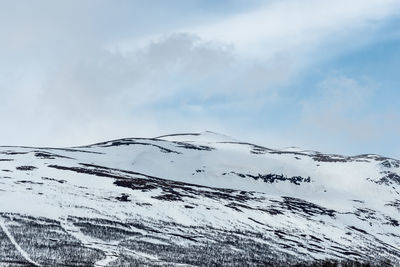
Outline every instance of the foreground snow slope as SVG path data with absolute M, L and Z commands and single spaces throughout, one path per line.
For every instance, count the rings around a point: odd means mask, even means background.
M 184 134 L 147 138 L 127 138 L 82 147 L 60 148 L 0 147 L 0 266 L 29 266 L 33 265 L 52 266 L 89 266 L 183 265 L 187 266 L 234 265 L 272 265 L 321 264 L 325 262 L 348 262 L 352 261 L 377 265 L 400 266 L 400 161 L 375 155 L 364 155 L 349 157 L 324 154 L 292 148 L 276 150 L 238 141 L 222 135 L 206 132 L 199 134 Z

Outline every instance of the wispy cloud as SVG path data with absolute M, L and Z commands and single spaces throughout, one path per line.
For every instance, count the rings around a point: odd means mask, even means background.
M 400 3 L 395 0 L 385 0 L 381 1 L 371 0 L 358 0 L 349 2 L 344 0 L 333 1 L 319 0 L 310 0 L 300 1 L 284 0 L 282 1 L 268 1 L 258 9 L 226 18 L 219 22 L 204 26 L 189 28 L 206 38 L 220 40 L 234 44 L 239 50 L 257 57 L 264 55 L 268 55 L 283 51 L 289 52 L 293 49 L 297 50 L 314 48 L 328 41 L 334 41 L 344 37 L 354 38 L 355 32 L 369 30 L 376 27 L 389 17 L 397 15 L 400 7 Z

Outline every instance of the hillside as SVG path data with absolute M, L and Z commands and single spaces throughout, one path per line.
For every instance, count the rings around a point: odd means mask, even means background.
M 357 263 L 375 266 L 400 266 L 400 161 L 376 155 L 340 156 L 293 148 L 277 150 L 239 141 L 211 132 L 162 136 L 154 138 L 126 138 L 81 147 L 61 148 L 18 147 L 0 146 L 0 266 L 267 266 L 302 266 L 343 263 L 348 264 Z

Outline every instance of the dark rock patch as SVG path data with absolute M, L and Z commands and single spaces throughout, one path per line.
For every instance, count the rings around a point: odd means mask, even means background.
M 363 234 L 368 234 L 365 230 L 358 228 L 354 226 L 350 226 L 349 228 L 353 230 L 357 231 Z
M 270 183 L 281 182 L 287 181 L 294 184 L 299 185 L 302 183 L 308 183 L 312 182 L 310 177 L 305 178 L 300 176 L 297 176 L 289 177 L 282 174 L 281 175 L 277 174 L 261 174 L 255 175 L 238 173 L 234 172 L 230 172 L 242 178 L 246 178 L 247 177 L 251 178 L 255 180 L 261 180 L 266 183 Z M 221 175 L 225 175 L 228 173 L 224 173 Z
M 44 184 L 40 182 L 36 182 L 24 180 L 20 180 L 15 182 L 17 184 L 31 184 L 42 185 Z
M 399 221 L 389 216 L 385 216 L 385 218 L 387 222 L 384 224 L 387 224 L 395 227 L 399 227 L 400 225 Z
M 396 208 L 400 213 L 400 199 L 395 199 L 395 200 L 390 202 L 384 205 L 386 206 L 390 206 Z
M 35 152 L 35 157 L 42 159 L 54 159 L 58 158 L 73 159 L 73 158 L 65 156 L 64 156 L 57 154 L 48 152 L 44 152 L 40 151 L 39 152 Z
M 117 200 L 123 202 L 130 202 L 129 197 L 129 196 L 125 194 L 121 194 L 123 195 L 116 197 Z
M 34 166 L 19 166 L 15 168 L 18 170 L 23 171 L 32 171 L 38 168 Z
M 166 153 L 170 153 L 181 154 L 181 153 L 155 144 L 142 142 L 137 141 L 138 139 L 127 138 L 125 139 L 121 139 L 107 142 L 99 143 L 93 145 L 91 146 L 110 147 L 124 146 L 133 145 L 137 145 L 152 146 L 157 148 L 162 152 Z M 147 139 L 150 140 L 152 139 Z
M 24 152 L 8 151 L 3 151 L 5 152 L 0 152 L 0 154 L 9 155 L 21 155 L 28 154 L 28 152 Z
M 374 182 L 381 185 L 390 185 L 395 184 L 400 185 L 400 175 L 396 174 L 398 173 L 388 172 L 387 175 L 384 176 L 377 181 Z
M 194 150 L 205 151 L 209 151 L 216 150 L 213 148 L 208 146 L 200 145 L 196 145 L 184 142 L 176 142 L 176 141 L 172 143 L 178 144 L 177 145 L 177 147 L 182 148 Z
M 61 184 L 66 183 L 66 180 L 62 180 L 46 177 L 40 177 L 44 180 L 54 181 L 57 182 Z

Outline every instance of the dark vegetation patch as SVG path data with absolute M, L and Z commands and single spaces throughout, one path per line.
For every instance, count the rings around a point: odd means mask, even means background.
M 34 166 L 19 166 L 15 168 L 18 170 L 23 171 L 32 171 L 38 168 Z
M 267 206 L 259 207 L 261 206 L 248 205 L 238 202 L 231 202 L 225 205 L 225 206 L 230 208 L 239 212 L 243 212 L 243 210 L 256 210 L 261 211 L 270 215 L 277 215 L 284 214 L 284 210 L 280 209 L 282 208 L 277 206 L 271 205 L 272 206 Z
M 389 202 L 386 204 L 384 205 L 386 206 L 390 206 L 396 208 L 400 213 L 400 199 L 396 199 L 393 201 Z
M 259 208 L 261 209 L 257 209 L 263 211 L 271 215 L 280 215 L 285 213 L 283 211 L 276 208 Z
M 57 154 L 44 151 L 38 151 L 34 153 L 35 157 L 42 159 L 54 159 L 58 158 L 73 159 L 73 158 L 65 156 L 64 156 Z
M 79 228 L 81 232 L 85 235 L 109 242 L 118 240 L 122 240 L 129 237 L 133 237 L 141 235 L 140 233 L 132 229 L 132 228 L 129 224 L 117 221 L 110 220 L 97 218 L 71 217 L 67 220 L 75 226 Z
M 57 165 L 48 165 L 49 168 L 53 168 L 61 170 L 66 170 L 75 172 L 80 173 L 98 176 L 101 177 L 116 178 L 114 179 L 122 178 L 126 178 L 125 176 L 121 174 L 117 175 L 105 170 L 101 169 L 93 168 L 73 167 L 69 167 Z
M 28 152 L 22 152 L 12 151 L 8 150 L 10 151 L 4 151 L 0 152 L 0 154 L 9 155 L 21 155 L 28 154 Z
M 183 201 L 182 197 L 185 196 L 179 193 L 175 192 L 174 193 L 170 193 L 162 194 L 157 196 L 153 196 L 152 198 L 157 199 L 163 201 Z
M 230 208 L 238 212 L 244 212 L 238 207 L 243 207 L 243 206 L 237 203 L 228 203 L 230 204 L 226 204 L 225 206 Z M 245 206 L 246 208 L 249 206 Z
M 70 152 L 79 153 L 96 154 L 104 154 L 106 153 L 94 151 L 90 151 L 81 149 L 73 148 L 59 148 L 43 147 L 39 147 L 41 148 L 36 148 L 39 149 L 46 150 L 61 151 Z
M 173 143 L 177 145 L 176 147 L 188 149 L 203 151 L 209 151 L 216 150 L 213 148 L 208 146 L 200 145 L 196 145 L 184 142 L 178 142 L 174 141 Z
M 36 182 L 25 180 L 21 180 L 14 182 L 17 184 L 31 184 L 42 185 L 44 184 L 40 182 Z
M 331 259 L 327 259 L 323 260 L 318 260 L 311 262 L 303 263 L 299 263 L 292 266 L 293 267 L 371 267 L 373 266 L 390 267 L 394 265 L 389 261 L 391 260 L 386 260 L 382 259 L 375 262 L 364 262 L 356 260 L 348 259 L 337 260 Z
M 262 225 L 266 225 L 263 223 L 259 222 L 259 221 L 254 219 L 250 217 L 248 217 L 248 219 L 256 223 Z
M 152 204 L 151 203 L 141 202 L 136 202 L 135 204 L 139 206 L 152 206 Z
M 44 180 L 47 180 L 57 182 L 61 184 L 66 183 L 66 180 L 62 180 L 46 177 L 40 177 Z
M 256 154 L 265 154 L 269 152 L 269 150 L 263 147 L 258 146 L 254 145 L 253 145 L 251 150 L 250 153 L 258 155 Z
M 43 266 L 93 266 L 95 262 L 105 257 L 102 252 L 94 249 L 85 247 L 81 242 L 66 232 L 64 230 L 58 221 L 40 217 L 34 217 L 8 213 L 0 213 L 0 215 L 4 220 L 9 231 L 24 251 L 29 255 L 31 259 Z M 12 257 L 12 260 L 19 260 L 18 255 L 12 255 L 17 249 L 7 246 L 12 249 L 5 251 L 7 256 Z M 0 247 L 2 242 L 3 238 L 0 238 Z M 4 259 L 0 256 L 0 263 Z M 0 248 L 0 255 L 2 255 L 2 251 Z
M 44 147 L 34 147 L 22 146 L 18 146 L 14 148 L 26 149 L 30 149 L 32 151 L 28 152 L 25 152 L 9 150 L 0 152 L 0 154 L 11 155 L 20 155 L 27 154 L 33 152 L 38 152 L 51 153 L 47 151 L 56 151 L 75 152 L 83 153 L 96 154 L 103 154 L 105 153 L 95 151 L 91 151 L 75 148 L 64 148 Z
M 130 202 L 129 197 L 127 194 L 121 194 L 121 196 L 116 197 L 117 200 L 123 202 Z
M 310 202 L 301 199 L 290 197 L 282 197 L 284 201 L 270 200 L 270 201 L 277 204 L 280 207 L 284 210 L 288 210 L 294 213 L 299 214 L 303 216 L 310 217 L 308 216 L 326 215 L 331 217 L 335 217 L 336 211 L 331 209 L 328 209 Z
M 11 242 L 7 236 L 2 230 L 0 227 L 0 266 L 31 266 L 28 261 L 25 260 L 15 248 L 15 247 Z
M 376 220 L 378 220 L 376 216 L 376 211 L 372 210 L 373 209 L 363 208 L 357 208 L 354 214 L 357 218 L 363 221 Z
M 377 217 L 377 212 L 371 209 L 365 208 L 357 208 L 355 212 L 353 213 L 359 220 L 368 222 L 372 223 L 372 220 L 374 220 L 381 224 L 381 223 L 397 227 L 400 225 L 398 220 L 395 219 L 389 216 L 385 216 L 381 217 L 382 218 Z
M 135 190 L 140 190 L 143 192 L 151 191 L 152 190 L 157 188 L 157 185 L 151 183 L 146 179 L 136 178 L 134 182 L 129 179 L 117 180 L 113 183 L 118 186 L 125 187 Z
M 295 257 L 285 252 L 279 253 L 270 246 L 253 238 L 261 236 L 251 232 L 227 231 L 211 228 L 209 233 L 206 229 L 198 228 L 188 228 L 186 232 L 196 231 L 202 234 L 203 242 L 189 234 L 167 233 L 173 238 L 167 243 L 150 242 L 145 240 L 137 239 L 128 239 L 121 242 L 122 246 L 130 250 L 136 251 L 158 257 L 159 261 L 165 262 L 167 266 L 172 266 L 180 264 L 184 264 L 196 266 L 270 266 L 273 262 L 276 266 L 283 265 L 285 263 L 295 262 Z M 155 263 L 150 261 L 146 265 L 152 265 Z M 181 245 L 183 240 L 186 245 Z
M 400 166 L 400 161 L 393 159 L 376 155 L 366 154 L 359 155 L 353 156 L 346 156 L 331 154 L 323 154 L 318 152 L 315 154 L 311 155 L 312 158 L 317 161 L 326 162 L 354 162 L 352 161 L 359 162 L 370 162 L 370 160 L 380 161 L 385 162 L 382 164 L 389 166 L 389 164 L 393 167 Z
M 291 151 L 282 151 L 276 150 L 272 150 L 268 153 L 272 154 L 285 155 L 289 155 L 306 156 L 310 156 L 309 154 L 301 152 Z
M 339 155 L 332 155 L 317 153 L 310 156 L 316 161 L 321 162 L 347 162 L 352 161 L 351 157 L 347 157 Z
M 400 225 L 399 221 L 389 216 L 385 216 L 385 218 L 387 222 L 384 224 L 387 224 L 395 227 L 399 227 Z
M 99 143 L 98 143 L 91 146 L 108 147 L 126 146 L 133 145 L 137 145 L 152 146 L 157 148 L 162 152 L 166 153 L 170 153 L 181 154 L 181 153 L 155 144 L 136 141 L 138 140 L 142 140 L 138 138 L 134 139 L 130 138 L 115 140 L 107 142 Z M 148 139 L 146 140 L 150 140 L 152 139 Z M 161 140 L 157 140 L 155 141 L 159 141 Z
M 350 226 L 349 228 L 353 230 L 355 230 L 363 234 L 368 234 L 365 230 L 358 228 L 354 226 Z
M 253 196 L 253 192 L 247 192 L 228 189 L 214 188 L 190 184 L 157 178 L 140 178 L 134 177 L 130 179 L 119 179 L 114 182 L 115 185 L 129 188 L 135 190 L 147 191 L 155 189 L 161 189 L 162 193 L 158 196 L 152 197 L 156 199 L 171 201 L 183 201 L 183 198 L 208 198 L 216 200 L 221 200 L 241 202 L 245 202 L 251 200 L 256 200 L 257 198 Z
M 275 229 L 252 218 L 248 219 L 260 225 L 264 231 L 240 230 L 230 230 L 206 226 L 188 226 L 169 221 L 148 220 L 141 218 L 132 219 L 128 221 L 94 218 L 68 217 L 67 223 L 72 224 L 85 236 L 96 239 L 106 244 L 115 243 L 119 250 L 117 260 L 112 262 L 110 266 L 174 266 L 181 264 L 200 266 L 295 266 L 303 267 L 310 266 L 352 266 L 396 266 L 387 255 L 388 251 L 383 248 L 384 244 L 360 249 L 355 243 L 348 247 L 337 245 L 335 241 L 319 236 Z M 44 218 L 39 218 L 3 213 L 2 216 L 16 240 L 21 246 L 32 258 L 43 266 L 93 266 L 95 262 L 105 257 L 104 253 L 95 249 L 85 247 L 81 242 L 70 235 L 62 228 L 60 222 Z M 24 261 L 0 230 L 0 249 L 0 265 L 7 262 L 16 263 Z M 337 259 L 314 260 L 309 253 L 320 253 Z M 142 253 L 150 257 L 136 257 Z M 306 253 L 299 253 L 300 247 Z
M 281 175 L 277 174 L 261 174 L 255 175 L 238 173 L 234 172 L 230 172 L 242 178 L 244 178 L 248 177 L 253 179 L 257 181 L 257 180 L 261 180 L 266 183 L 271 183 L 287 181 L 294 184 L 299 185 L 302 183 L 308 183 L 312 182 L 310 177 L 305 178 L 300 176 L 297 176 L 289 177 L 282 174 Z M 222 175 L 227 175 L 227 173 L 223 173 Z
M 381 248 L 370 248 L 365 252 L 356 248 L 357 244 L 352 247 L 341 247 L 333 245 L 334 241 L 327 243 L 321 238 L 311 235 L 305 235 L 299 239 L 299 234 L 278 230 L 270 230 L 264 228 L 266 232 L 270 232 L 278 238 L 272 238 L 258 232 L 234 230 L 226 230 L 209 227 L 186 227 L 176 224 L 158 222 L 163 226 L 157 227 L 164 235 L 171 235 L 175 237 L 166 243 L 154 243 L 139 239 L 127 239 L 120 244 L 131 250 L 140 252 L 155 256 L 160 260 L 172 265 L 183 264 L 198 266 L 323 266 L 332 260 L 315 260 L 307 254 L 302 254 L 299 259 L 296 255 L 300 247 L 311 253 L 323 253 L 327 255 L 335 255 L 338 259 L 332 262 L 341 263 L 345 266 L 369 266 L 364 264 L 371 264 L 371 266 L 393 266 L 391 265 L 381 265 L 382 261 L 392 263 L 383 256 L 374 257 Z M 169 233 L 174 230 L 181 230 L 185 234 Z M 179 239 L 190 240 L 183 245 Z M 255 222 L 263 226 L 268 226 L 251 218 Z M 344 265 L 356 262 L 360 265 Z M 153 237 L 160 236 L 154 232 Z M 289 250 L 295 254 L 288 254 Z M 281 247 L 277 251 L 276 246 Z

